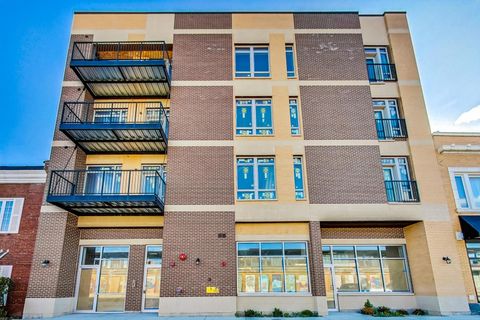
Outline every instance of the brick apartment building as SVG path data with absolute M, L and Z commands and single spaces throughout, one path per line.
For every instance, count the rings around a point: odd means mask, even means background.
M 461 265 L 465 289 L 473 311 L 480 311 L 479 305 L 480 299 L 480 219 L 478 215 L 480 208 L 479 198 L 480 192 L 480 135 L 476 133 L 453 133 L 435 132 L 433 136 L 439 165 L 441 166 L 441 172 L 453 224 L 456 235 L 457 244 Z
M 7 296 L 7 310 L 10 315 L 21 316 L 23 311 L 27 291 L 39 216 L 45 186 L 46 174 L 43 166 L 28 167 L 0 166 L 0 276 L 11 278 L 14 283 L 13 290 Z
M 24 313 L 26 317 L 49 316 L 75 312 L 157 312 L 161 315 L 229 315 L 248 309 L 270 312 L 277 306 L 285 311 L 313 310 L 324 316 L 330 310 L 359 310 L 367 298 L 375 304 L 407 309 L 423 308 L 433 314 L 469 313 L 470 288 L 464 285 L 462 261 L 432 139 L 405 12 L 363 15 L 353 12 L 331 13 L 75 13 L 33 262 Z

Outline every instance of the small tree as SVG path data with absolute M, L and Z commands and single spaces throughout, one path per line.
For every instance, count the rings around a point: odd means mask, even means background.
M 13 282 L 10 278 L 6 277 L 0 277 L 0 316 L 4 318 L 7 314 L 6 307 L 6 303 L 7 295 L 13 288 Z

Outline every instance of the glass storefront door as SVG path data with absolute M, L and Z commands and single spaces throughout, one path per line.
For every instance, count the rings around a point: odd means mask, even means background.
M 77 300 L 76 311 L 81 312 L 123 312 L 125 303 L 128 268 L 128 264 L 129 246 L 109 246 L 107 247 L 97 246 L 95 247 L 82 247 L 81 252 L 78 282 L 77 287 Z
M 472 276 L 476 290 L 477 298 L 478 302 L 480 302 L 480 242 L 467 242 L 466 244 L 468 257 L 470 262 Z
M 159 307 L 160 287 L 161 276 L 162 254 L 162 245 L 151 245 L 146 247 L 145 270 L 143 297 L 143 305 L 142 310 L 146 312 L 157 312 Z
M 324 270 L 325 284 L 326 292 L 327 306 L 329 310 L 337 310 L 336 291 L 334 283 L 333 266 L 324 266 Z

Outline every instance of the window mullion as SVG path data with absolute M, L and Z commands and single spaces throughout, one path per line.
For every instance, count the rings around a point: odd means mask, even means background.
M 0 233 L 1 231 L 1 224 L 3 223 L 3 219 L 4 213 L 6 206 L 6 202 L 8 201 L 0 201 Z
M 477 209 L 477 207 L 475 205 L 474 199 L 473 192 L 471 188 L 470 177 L 466 172 L 464 175 L 463 173 L 463 181 L 464 187 L 466 191 L 467 195 L 467 200 L 469 203 L 471 209 Z
M 380 265 L 381 271 L 382 283 L 384 292 L 387 292 L 386 287 L 384 272 L 384 268 L 383 261 L 384 260 L 378 247 L 377 246 L 378 253 L 379 251 Z
M 258 178 L 259 180 L 258 173 L 258 165 L 257 158 L 254 158 L 254 195 L 255 199 L 258 199 Z
M 358 290 L 360 292 L 362 292 L 360 277 L 358 261 L 357 248 L 357 246 L 354 246 L 354 255 L 356 271 L 357 276 Z
M 255 77 L 255 69 L 254 52 L 254 47 L 250 47 L 250 71 L 251 77 Z
M 257 106 L 256 103 L 257 103 L 255 99 L 252 99 L 251 101 L 252 109 L 251 114 L 252 112 L 252 131 L 253 129 L 252 135 L 256 135 L 257 126 L 256 111 Z
M 282 242 L 282 268 L 284 281 L 283 284 L 283 292 L 286 292 L 286 258 L 285 254 L 284 247 L 285 242 Z M 295 291 L 296 293 L 296 290 Z

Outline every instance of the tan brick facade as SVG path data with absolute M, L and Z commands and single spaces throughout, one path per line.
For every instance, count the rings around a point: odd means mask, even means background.
M 175 69 L 173 77 L 173 81 L 188 80 L 204 80 L 208 81 L 217 80 L 232 80 L 232 38 L 231 34 L 175 34 L 173 44 L 174 48 L 173 59 L 175 62 Z
M 168 165 L 169 175 L 176 178 L 169 181 L 166 198 L 167 203 L 171 205 L 220 205 L 233 204 L 234 200 L 234 160 L 232 147 L 169 147 L 169 160 Z
M 236 296 L 236 261 L 235 238 L 235 217 L 233 212 L 165 212 L 164 249 L 161 289 L 161 297 L 185 297 L 206 296 L 206 286 L 218 287 L 220 292 L 212 296 Z M 178 258 L 181 253 L 187 254 L 187 258 L 184 262 Z M 196 264 L 196 258 L 200 259 L 200 264 Z M 225 238 L 218 235 L 224 234 Z
M 297 59 L 299 78 L 301 80 L 367 80 L 367 73 L 365 65 L 365 56 L 363 47 L 362 36 L 359 34 L 296 34 L 295 37 L 297 52 Z
M 174 29 L 232 29 L 232 15 L 227 13 L 224 14 L 220 13 L 213 13 L 197 14 L 199 13 L 192 14 L 188 13 L 180 14 L 175 14 Z
M 347 203 L 351 204 L 368 203 L 385 203 L 386 199 L 384 183 L 381 168 L 379 150 L 377 146 L 344 146 L 340 147 L 322 146 L 309 146 L 305 148 L 306 162 L 306 166 L 308 174 L 308 186 L 310 203 L 323 204 L 334 204 Z
M 233 87 L 214 87 L 206 86 L 196 87 L 178 86 L 172 88 L 171 110 L 170 119 L 171 123 L 170 130 L 170 140 L 231 140 L 233 137 L 233 109 L 226 107 L 233 103 Z M 183 130 L 188 127 L 190 130 Z
M 375 128 L 375 122 L 373 116 L 372 100 L 369 87 L 365 86 L 300 86 L 300 92 L 302 101 L 302 109 L 304 132 L 305 139 L 312 140 L 373 140 L 377 139 Z

